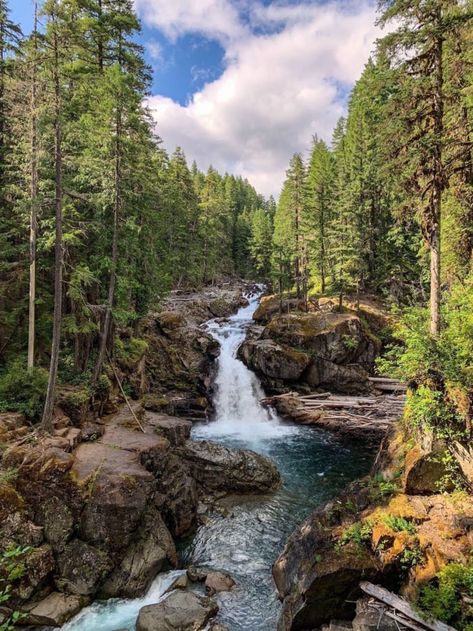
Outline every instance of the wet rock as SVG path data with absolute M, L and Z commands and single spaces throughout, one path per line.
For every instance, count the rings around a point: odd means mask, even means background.
M 160 510 L 166 524 L 173 536 L 180 537 L 192 531 L 196 524 L 197 516 L 198 495 L 196 481 L 190 474 L 188 465 L 175 455 L 171 455 L 167 458 L 165 472 L 157 478 L 157 488 L 162 496 L 162 503 Z
M 311 361 L 309 356 L 305 353 L 294 349 L 287 346 L 283 346 L 269 339 L 263 339 L 254 341 L 247 341 L 239 349 L 238 355 L 245 363 L 250 368 L 255 371 L 258 375 L 262 375 L 268 378 L 288 382 L 295 382 L 299 380 Z
M 209 631 L 230 631 L 227 627 L 217 623 L 210 626 Z
M 155 508 L 151 508 L 147 512 L 142 525 L 138 530 L 124 557 L 119 565 L 112 573 L 100 591 L 100 597 L 105 599 L 114 597 L 135 598 L 145 593 L 158 573 L 162 570 L 177 566 L 177 558 L 174 542 L 159 513 Z
M 72 594 L 85 596 L 94 594 L 101 583 L 112 569 L 113 564 L 109 556 L 104 552 L 82 541 L 76 539 L 65 546 L 64 551 L 58 556 L 58 565 L 61 577 L 56 581 L 60 589 Z
M 169 593 L 177 589 L 187 589 L 189 581 L 187 574 L 182 574 L 181 576 L 177 577 L 166 591 L 166 593 Z
M 205 569 L 193 567 L 187 568 L 187 576 L 191 582 L 205 582 L 205 581 L 209 572 Z
M 146 606 L 140 610 L 136 627 L 137 631 L 196 631 L 204 629 L 210 619 L 218 613 L 218 605 L 209 598 L 199 596 L 191 592 L 178 590 L 173 592 L 158 604 Z
M 182 419 L 169 416 L 153 414 L 148 414 L 147 421 L 154 428 L 156 432 L 162 435 L 174 446 L 178 446 L 183 444 L 190 438 L 192 427 L 192 422 Z
M 77 595 L 68 595 L 57 592 L 53 592 L 41 601 L 27 610 L 28 617 L 24 622 L 28 624 L 41 625 L 46 625 L 56 627 L 60 627 L 82 609 L 88 601 L 85 598 Z
M 188 441 L 180 451 L 181 457 L 188 463 L 192 476 L 205 491 L 219 491 L 235 493 L 263 493 L 275 490 L 281 482 L 281 477 L 275 465 L 267 458 L 249 450 L 233 449 L 207 441 Z
M 232 577 L 222 572 L 209 572 L 205 580 L 205 585 L 208 596 L 212 596 L 217 593 L 231 591 L 236 584 Z

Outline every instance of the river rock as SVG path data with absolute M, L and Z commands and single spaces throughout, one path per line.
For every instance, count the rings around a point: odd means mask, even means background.
M 231 449 L 222 445 L 206 441 L 188 441 L 180 453 L 182 457 L 189 465 L 191 473 L 203 490 L 208 492 L 221 491 L 232 493 L 261 493 L 273 491 L 281 484 L 281 477 L 275 465 L 267 458 L 249 450 Z
M 263 329 L 253 328 L 239 351 L 239 358 L 260 376 L 266 389 L 273 391 L 283 391 L 285 386 L 318 387 L 346 392 L 364 392 L 370 388 L 368 377 L 380 348 L 380 341 L 370 333 L 355 314 L 321 311 L 316 313 L 280 314 L 272 315 Z
M 87 599 L 78 595 L 68 595 L 54 591 L 45 598 L 27 610 L 27 617 L 24 622 L 33 625 L 46 625 L 56 627 L 60 627 L 77 613 L 87 603 Z
M 259 375 L 263 375 L 272 380 L 278 380 L 289 383 L 298 381 L 310 363 L 310 357 L 305 353 L 294 349 L 287 346 L 283 346 L 270 339 L 260 339 L 262 340 L 247 341 L 240 348 L 238 352 L 239 358 L 243 360 L 245 364 Z
M 59 588 L 69 593 L 84 596 L 94 594 L 100 584 L 111 570 L 113 566 L 111 559 L 106 553 L 75 538 L 72 542 L 66 545 L 63 552 L 59 555 L 58 562 L 61 578 L 57 580 Z
M 203 582 L 207 579 L 208 570 L 202 568 L 190 567 L 187 570 L 187 576 L 191 582 Z
M 126 598 L 136 598 L 147 591 L 155 577 L 159 572 L 177 565 L 177 556 L 174 542 L 159 513 L 155 507 L 149 507 L 142 523 L 119 565 L 111 574 L 100 591 L 100 597 L 104 599 L 117 597 Z
M 231 591 L 236 584 L 232 577 L 226 573 L 213 571 L 208 573 L 205 582 L 206 591 L 209 596 L 213 596 L 217 593 Z
M 199 596 L 191 592 L 186 592 L 179 590 L 173 592 L 158 604 L 146 606 L 140 610 L 136 627 L 137 631 L 197 631 L 204 629 L 210 619 L 218 613 L 218 605 L 209 598 Z
M 169 593 L 177 589 L 187 589 L 189 581 L 187 574 L 182 574 L 175 579 L 165 593 Z

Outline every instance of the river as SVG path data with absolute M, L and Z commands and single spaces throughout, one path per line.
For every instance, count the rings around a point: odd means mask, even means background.
M 213 440 L 229 446 L 247 448 L 268 456 L 275 462 L 283 478 L 283 485 L 279 491 L 269 496 L 248 497 L 241 503 L 229 501 L 223 514 L 215 514 L 179 547 L 184 565 L 196 565 L 228 572 L 237 582 L 236 590 L 217 596 L 220 608 L 218 620 L 232 631 L 275 631 L 280 608 L 271 576 L 271 565 L 281 551 L 288 536 L 313 509 L 332 498 L 352 480 L 367 473 L 373 458 L 372 452 L 363 446 L 342 442 L 325 431 L 284 422 L 273 411 L 265 409 L 260 402 L 264 395 L 257 377 L 236 358 L 237 350 L 244 339 L 259 298 L 254 296 L 247 307 L 243 307 L 225 323 L 210 322 L 208 328 L 221 345 L 216 382 L 215 419 L 207 424 L 195 425 L 192 438 Z M 129 601 L 117 600 L 95 604 L 85 609 L 72 621 L 63 627 L 63 631 L 114 631 L 118 629 L 134 630 L 139 608 L 158 600 L 179 572 L 171 572 L 158 577 L 144 598 Z

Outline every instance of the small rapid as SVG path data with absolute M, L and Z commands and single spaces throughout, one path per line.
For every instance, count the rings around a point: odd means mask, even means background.
M 281 552 L 288 537 L 298 524 L 316 508 L 331 499 L 352 480 L 367 473 L 373 457 L 371 450 L 341 441 L 323 430 L 297 425 L 283 421 L 275 412 L 260 404 L 264 394 L 257 377 L 237 358 L 238 347 L 244 341 L 260 296 L 252 296 L 248 304 L 225 322 L 211 321 L 207 329 L 221 345 L 215 387 L 215 417 L 211 422 L 194 425 L 192 436 L 195 440 L 210 440 L 234 447 L 249 449 L 270 457 L 277 466 L 283 478 L 283 486 L 273 495 L 227 499 L 221 512 L 211 514 L 192 536 L 180 543 L 179 552 L 182 565 L 194 565 L 229 573 L 238 584 L 232 592 L 219 594 L 217 598 L 220 609 L 217 620 L 232 631 L 275 631 L 280 608 L 271 573 L 272 564 Z M 134 630 L 139 609 L 162 598 L 175 577 L 182 573 L 178 571 L 159 575 L 144 598 L 132 600 L 115 600 L 91 605 L 64 627 L 62 631 L 114 631 L 118 629 Z

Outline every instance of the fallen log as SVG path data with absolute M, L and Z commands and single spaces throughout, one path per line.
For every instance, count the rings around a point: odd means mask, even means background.
M 401 613 L 408 618 L 416 623 L 420 624 L 425 629 L 432 631 L 454 631 L 456 630 L 440 621 L 434 620 L 427 620 L 421 617 L 412 607 L 408 602 L 384 588 L 366 581 L 359 583 L 362 591 L 394 609 L 396 611 Z

